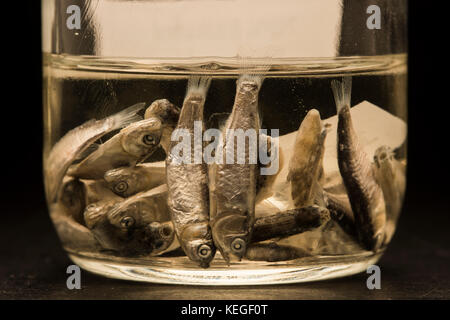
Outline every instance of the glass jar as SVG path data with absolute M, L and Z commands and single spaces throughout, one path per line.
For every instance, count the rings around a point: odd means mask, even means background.
M 73 262 L 86 270 L 109 277 L 150 282 L 207 285 L 273 284 L 318 280 L 354 274 L 377 262 L 392 238 L 401 209 L 405 185 L 407 122 L 407 84 L 406 1 L 295 0 L 283 1 L 213 1 L 43 0 L 44 104 L 44 176 L 50 215 L 63 245 Z

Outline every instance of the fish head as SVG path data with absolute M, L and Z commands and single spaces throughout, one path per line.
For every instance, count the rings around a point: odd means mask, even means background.
M 116 250 L 120 246 L 112 235 L 113 229 L 111 225 L 108 220 L 107 213 L 115 206 L 115 201 L 111 200 L 105 201 L 99 201 L 91 204 L 86 207 L 84 213 L 84 220 L 87 227 L 94 235 L 96 239 L 104 249 Z
M 207 268 L 214 257 L 216 250 L 212 238 L 210 229 L 207 223 L 196 223 L 188 226 L 182 231 L 179 237 L 184 251 L 189 258 L 193 261 L 199 264 L 202 268 Z
M 394 161 L 394 154 L 392 150 L 389 146 L 379 146 L 381 147 L 377 148 L 374 154 L 374 162 L 377 166 L 379 168 L 385 163 Z
M 127 197 L 133 195 L 139 190 L 141 190 L 140 186 L 142 183 L 142 177 L 137 170 L 133 167 L 121 167 L 123 168 L 118 168 L 107 171 L 104 176 L 104 179 L 108 185 L 109 188 L 116 194 L 123 197 Z
M 179 117 L 180 113 L 180 108 L 179 108 L 166 99 L 160 99 L 155 101 L 146 109 L 144 117 L 146 119 L 150 118 L 155 117 L 159 118 L 164 125 L 175 126 L 178 122 Z
M 244 256 L 247 249 L 247 245 L 249 242 L 250 234 L 248 226 L 249 225 L 247 217 L 243 215 L 230 214 L 223 217 L 214 223 L 213 229 L 214 241 L 221 252 L 224 259 L 228 262 L 231 260 L 235 260 L 240 261 Z
M 374 154 L 374 172 L 376 177 L 379 178 L 380 175 L 386 177 L 384 178 L 392 179 L 396 176 L 396 172 L 394 164 L 395 159 L 394 154 L 392 150 L 389 146 L 382 146 L 377 148 Z
M 141 158 L 151 154 L 159 147 L 160 142 L 163 131 L 163 127 L 161 121 L 157 118 L 150 118 L 134 123 L 125 129 L 124 134 L 121 141 L 121 145 L 126 152 L 139 158 Z
M 159 252 L 167 248 L 172 242 L 174 238 L 173 226 L 167 225 L 155 225 L 155 221 L 148 221 L 147 217 L 142 213 L 140 201 L 123 201 L 118 203 L 107 213 L 108 231 L 108 239 L 111 248 L 125 255 L 138 255 L 155 253 L 153 251 Z
M 175 231 L 172 222 L 168 221 L 166 222 L 153 222 L 148 225 L 149 233 L 150 231 L 152 241 L 154 248 L 152 252 L 153 255 L 159 254 L 168 248 L 173 242 L 175 238 Z
M 90 204 L 85 208 L 84 213 L 84 221 L 86 225 L 89 229 L 93 229 L 97 227 L 103 221 L 107 219 L 106 213 L 114 206 L 114 200 L 106 200 L 104 201 L 100 201 Z

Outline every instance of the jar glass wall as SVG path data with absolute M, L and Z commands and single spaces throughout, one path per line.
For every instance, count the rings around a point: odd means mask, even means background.
M 50 215 L 63 245 L 72 260 L 84 269 L 110 277 L 150 282 L 217 285 L 288 283 L 324 279 L 353 274 L 364 270 L 379 259 L 394 234 L 402 204 L 405 186 L 407 123 L 407 84 L 406 1 L 290 1 L 213 1 L 43 0 L 44 106 L 44 176 Z

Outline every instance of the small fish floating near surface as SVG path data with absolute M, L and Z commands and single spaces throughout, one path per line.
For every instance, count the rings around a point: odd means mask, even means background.
M 142 255 L 155 254 L 168 247 L 173 242 L 173 238 L 168 231 L 170 226 L 160 233 L 159 228 L 167 227 L 167 223 L 162 226 L 155 227 L 155 222 L 162 224 L 170 219 L 167 204 L 167 186 L 163 185 L 151 190 L 137 194 L 125 200 L 107 199 L 89 205 L 84 212 L 84 217 L 86 225 L 93 233 L 95 237 L 104 249 L 111 249 L 125 255 Z
M 212 238 L 211 230 L 209 224 L 209 198 L 207 168 L 200 150 L 201 159 L 196 159 L 198 152 L 195 147 L 194 134 L 195 129 L 203 133 L 203 111 L 207 93 L 211 79 L 206 77 L 191 77 L 188 82 L 188 87 L 176 129 L 178 133 L 185 132 L 190 142 L 188 149 L 182 151 L 190 153 L 182 157 L 176 149 L 180 142 L 176 141 L 172 142 L 166 160 L 166 171 L 168 191 L 168 204 L 171 216 L 180 245 L 188 257 L 202 267 L 207 268 L 214 257 L 216 250 Z M 195 128 L 200 123 L 202 128 Z
M 122 197 L 128 197 L 140 192 L 154 188 L 165 183 L 166 178 L 165 161 L 159 161 L 161 162 L 141 163 L 134 167 L 121 167 L 107 171 L 104 176 L 104 178 L 110 190 Z
M 92 144 L 106 134 L 110 132 L 121 128 L 143 118 L 136 113 L 144 108 L 145 103 L 138 103 L 116 114 L 101 120 L 90 120 L 66 133 L 54 146 L 51 150 L 48 157 L 44 161 L 44 174 L 47 199 L 49 203 L 53 203 L 57 199 L 63 178 L 72 162 Z
M 392 149 L 387 146 L 381 146 L 375 151 L 373 168 L 376 179 L 383 192 L 386 208 L 386 214 L 387 218 L 386 227 L 386 242 L 389 242 L 394 232 L 397 221 L 401 211 L 406 184 L 405 172 L 406 168 L 404 164 L 395 159 Z
M 244 164 L 237 163 L 236 157 L 242 156 L 237 149 L 237 143 L 229 143 L 236 137 L 227 134 L 228 130 L 254 130 L 256 140 L 260 127 L 260 119 L 258 107 L 258 97 L 263 79 L 263 75 L 253 75 L 245 73 L 238 78 L 234 105 L 232 111 L 223 131 L 223 163 L 213 164 L 210 170 L 211 176 L 209 180 L 213 180 L 213 189 L 210 196 L 210 217 L 214 243 L 220 251 L 225 261 L 229 264 L 231 259 L 241 260 L 245 255 L 247 245 L 250 240 L 255 217 L 255 204 L 257 177 L 257 162 L 252 160 L 251 147 L 256 155 L 257 141 L 245 143 L 245 149 L 243 157 Z M 226 162 L 230 153 L 234 160 L 231 165 Z
M 350 202 L 354 217 L 356 230 L 360 243 L 365 249 L 375 251 L 381 246 L 384 240 L 384 230 L 386 218 L 386 213 L 385 204 L 382 191 L 380 187 L 377 183 L 372 170 L 371 162 L 359 143 L 358 138 L 354 130 L 350 113 L 351 85 L 351 78 L 347 77 L 341 82 L 333 80 L 331 84 L 336 104 L 338 116 L 337 136 L 338 154 L 338 162 L 339 168 Z
M 317 110 L 313 109 L 307 113 L 298 130 L 294 146 L 294 150 L 289 165 L 289 172 L 287 179 L 291 185 L 291 191 L 292 197 L 295 207 L 302 207 L 314 204 L 316 194 L 315 190 L 318 186 L 319 176 L 323 169 L 324 144 L 327 132 L 326 126 L 323 125 L 320 118 L 320 114 Z
M 74 177 L 85 179 L 102 179 L 106 171 L 123 166 L 133 166 L 154 152 L 158 148 L 162 134 L 162 125 L 160 120 L 155 118 L 149 118 L 131 124 L 107 141 L 99 146 L 97 150 L 92 153 L 86 158 L 78 164 L 70 168 L 68 174 Z

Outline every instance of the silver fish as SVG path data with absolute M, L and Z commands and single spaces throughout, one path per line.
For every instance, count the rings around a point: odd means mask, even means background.
M 250 244 L 247 249 L 246 253 L 245 258 L 252 261 L 261 261 L 274 262 L 291 260 L 300 258 L 310 256 L 307 252 L 299 248 L 293 246 L 285 245 L 279 245 L 274 242 L 268 243 L 260 243 Z
M 373 168 L 376 179 L 382 190 L 386 207 L 386 216 L 387 220 L 386 225 L 386 234 L 387 238 L 386 241 L 389 242 L 394 232 L 397 221 L 401 211 L 406 184 L 405 172 L 406 166 L 399 161 L 395 159 L 393 152 L 389 146 L 381 146 L 375 151 Z
M 257 177 L 257 164 L 250 164 L 251 153 L 250 149 L 258 146 L 252 144 L 251 138 L 245 146 L 244 157 L 244 164 L 237 164 L 236 157 L 241 156 L 237 151 L 237 143 L 231 143 L 230 139 L 236 139 L 231 135 L 226 134 L 230 129 L 254 132 L 257 137 L 261 124 L 258 107 L 258 96 L 262 83 L 263 77 L 244 74 L 238 78 L 235 100 L 232 112 L 224 128 L 223 153 L 224 157 L 228 158 L 228 153 L 234 157 L 234 164 L 228 164 L 225 158 L 222 164 L 213 164 L 210 171 L 213 187 L 211 191 L 210 216 L 214 242 L 227 263 L 232 259 L 240 260 L 245 254 L 247 245 L 250 239 L 255 217 L 255 204 Z
M 134 166 L 158 149 L 162 133 L 162 124 L 160 120 L 156 118 L 149 118 L 131 124 L 107 141 L 99 146 L 97 150 L 92 153 L 86 158 L 74 167 L 71 167 L 68 174 L 74 177 L 85 179 L 102 179 L 106 171 L 123 166 Z
M 206 96 L 211 79 L 206 78 L 193 77 L 189 79 L 187 91 L 176 130 L 187 130 L 191 144 L 187 161 L 183 161 L 174 149 L 179 142 L 171 142 L 170 151 L 166 159 L 166 167 L 167 183 L 169 192 L 168 203 L 171 215 L 179 242 L 187 256 L 202 267 L 208 267 L 215 254 L 215 250 L 209 225 L 208 188 L 207 165 L 201 158 L 199 163 L 195 163 L 195 153 L 194 132 L 195 121 L 201 122 L 203 131 L 203 112 Z
M 138 103 L 116 114 L 101 120 L 90 120 L 66 133 L 52 148 L 47 158 L 44 159 L 44 172 L 46 192 L 47 199 L 49 203 L 56 202 L 63 178 L 72 162 L 94 142 L 109 132 L 119 129 L 143 118 L 136 114 L 145 107 L 145 103 Z
M 148 191 L 140 193 L 121 201 L 113 200 L 105 200 L 89 205 L 84 212 L 85 223 L 92 232 L 103 248 L 117 251 L 125 255 L 144 255 L 157 253 L 163 248 L 167 248 L 173 240 L 173 236 L 168 232 L 170 226 L 164 230 L 159 229 L 168 226 L 165 224 L 160 227 L 154 225 L 155 222 L 162 223 L 169 220 L 169 214 L 167 206 L 167 187 L 164 185 Z
M 360 243 L 368 250 L 376 251 L 382 244 L 384 240 L 384 231 L 386 216 L 385 204 L 382 191 L 375 179 L 372 169 L 370 160 L 360 145 L 352 123 L 350 111 L 351 87 L 351 78 L 347 77 L 341 82 L 333 80 L 331 84 L 336 104 L 338 116 L 337 138 L 338 152 L 338 162 L 339 168 L 350 202 L 354 216 L 356 229 Z
M 327 132 L 326 126 L 322 124 L 319 111 L 312 109 L 307 114 L 303 120 L 298 130 L 293 148 L 293 154 L 289 164 L 289 172 L 287 178 L 291 185 L 291 191 L 292 197 L 295 207 L 302 207 L 314 204 L 316 183 L 318 183 L 323 166 L 324 144 Z
M 149 190 L 165 183 L 166 178 L 165 169 L 165 164 L 164 160 L 159 162 L 149 163 L 142 163 L 134 167 L 122 167 L 110 170 L 105 173 L 104 178 L 109 188 L 116 194 L 122 197 L 128 197 L 145 190 Z

